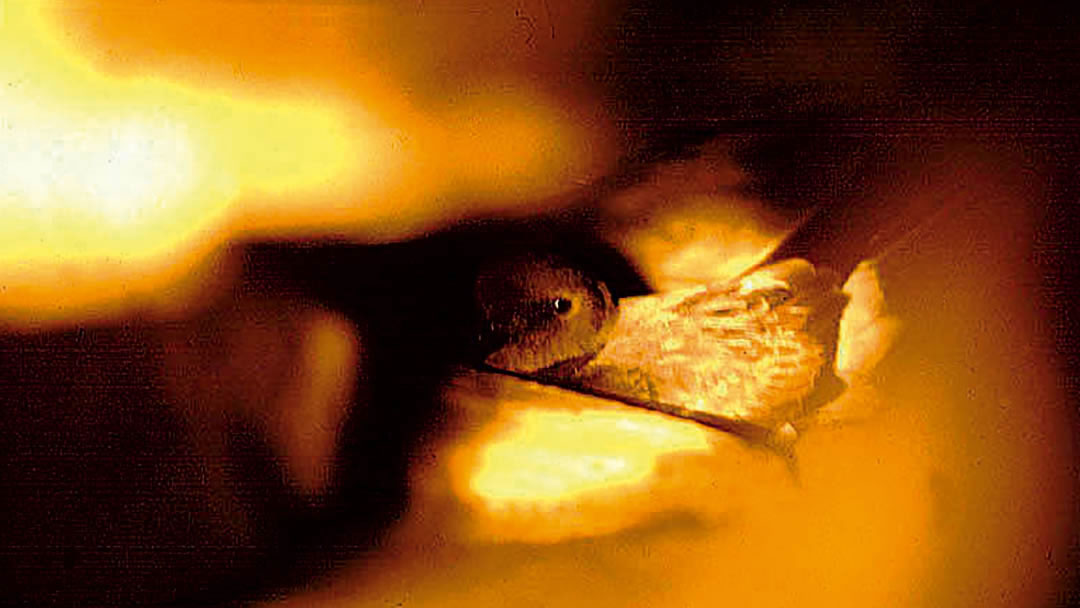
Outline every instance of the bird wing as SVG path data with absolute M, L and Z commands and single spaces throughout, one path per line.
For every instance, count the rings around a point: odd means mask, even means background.
M 730 282 L 621 300 L 618 320 L 609 340 L 597 356 L 568 380 L 589 390 L 644 403 L 661 404 L 695 413 L 771 426 L 801 415 L 812 393 L 834 357 L 837 326 L 846 300 L 831 274 L 819 272 L 805 260 L 793 259 L 770 265 Z

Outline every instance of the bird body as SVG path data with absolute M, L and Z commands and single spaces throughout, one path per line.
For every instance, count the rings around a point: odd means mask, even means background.
M 805 413 L 807 401 L 822 377 L 829 375 L 835 350 L 837 327 L 846 299 L 831 274 L 818 271 L 806 260 L 792 259 L 761 268 L 733 280 L 712 285 L 621 299 L 615 309 L 602 286 L 549 260 L 515 265 L 515 271 L 484 275 L 478 285 L 478 302 L 490 328 L 522 332 L 507 339 L 484 362 L 496 369 L 724 426 L 743 422 L 766 429 L 777 428 Z M 572 298 L 579 315 L 577 322 L 550 314 L 528 323 L 542 302 L 553 302 L 559 297 Z
M 641 400 L 678 405 L 689 410 L 773 426 L 797 416 L 832 357 L 838 320 L 846 299 L 829 279 L 820 275 L 804 260 L 794 259 L 767 267 L 736 281 L 622 300 L 618 322 L 604 348 L 577 375 L 578 382 L 629 393 Z

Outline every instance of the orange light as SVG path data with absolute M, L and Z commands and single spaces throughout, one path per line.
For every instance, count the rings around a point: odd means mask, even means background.
M 492 407 L 495 415 L 475 434 L 457 441 L 449 462 L 448 476 L 455 496 L 472 509 L 471 532 L 479 538 L 546 543 L 605 534 L 630 526 L 671 505 L 659 489 L 672 483 L 663 472 L 671 457 L 692 458 L 710 454 L 718 437 L 700 425 L 651 412 L 620 406 L 595 398 L 537 385 L 519 386 L 481 375 L 480 382 L 493 382 L 514 394 L 488 402 L 467 391 L 451 391 L 450 397 L 466 409 Z
M 102 312 L 100 307 L 123 297 L 160 288 L 174 281 L 196 252 L 203 252 L 222 238 L 231 203 L 246 191 L 303 191 L 323 187 L 362 156 L 362 138 L 351 132 L 341 113 L 314 102 L 234 98 L 151 77 L 121 78 L 97 72 L 63 39 L 49 17 L 50 3 L 19 2 L 4 4 L 4 35 L 0 39 L 0 73 L 5 76 L 6 92 L 0 99 L 3 144 L 0 148 L 0 208 L 7 219 L 0 226 L 0 306 L 9 316 L 47 318 Z
M 559 105 L 528 86 L 508 87 L 479 80 L 459 102 L 439 107 L 418 108 L 392 74 L 395 69 L 384 54 L 352 55 L 347 42 L 357 35 L 343 25 L 360 21 L 359 12 L 385 27 L 373 31 L 385 37 L 403 17 L 387 10 L 294 3 L 224 5 L 225 17 L 216 16 L 218 4 L 192 2 L 164 3 L 157 12 L 141 5 L 106 5 L 30 0 L 4 3 L 0 55 L 0 213 L 0 317 L 19 322 L 108 316 L 119 310 L 157 311 L 183 296 L 176 285 L 219 244 L 238 235 L 306 237 L 328 234 L 364 241 L 403 238 L 476 212 L 492 212 L 558 195 L 594 173 L 597 150 L 587 144 L 591 132 L 577 127 Z M 258 51 L 275 33 L 310 43 L 287 57 Z M 189 49 L 189 33 L 226 56 L 204 56 Z M 234 59 L 251 69 L 222 77 L 221 67 Z M 328 62 L 347 67 L 318 70 L 307 78 L 305 68 Z M 249 46 L 245 28 L 260 32 Z M 223 26 L 226 17 L 246 26 Z M 306 27 L 288 25 L 303 16 Z M 123 57 L 110 57 L 114 43 Z
M 542 508 L 573 501 L 589 494 L 637 484 L 645 480 L 655 471 L 658 457 L 666 452 L 703 450 L 707 448 L 706 431 L 701 427 L 658 416 L 641 416 L 636 412 L 614 412 L 599 410 L 566 412 L 526 409 L 517 411 L 504 434 L 484 446 L 469 484 L 470 490 L 495 509 L 516 504 Z

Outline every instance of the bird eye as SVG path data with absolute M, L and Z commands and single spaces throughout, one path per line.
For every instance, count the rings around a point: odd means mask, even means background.
M 573 301 L 567 298 L 559 297 L 554 300 L 552 304 L 555 312 L 560 315 L 565 315 L 570 313 L 573 308 Z

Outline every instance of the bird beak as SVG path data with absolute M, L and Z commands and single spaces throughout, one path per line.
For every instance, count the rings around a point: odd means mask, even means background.
M 759 269 L 724 283 L 620 300 L 616 324 L 602 349 L 588 361 L 571 362 L 529 374 L 494 368 L 493 371 L 687 419 L 786 452 L 797 437 L 800 420 L 809 411 L 836 396 L 844 385 L 832 372 L 838 324 L 846 299 L 830 274 L 818 271 L 807 261 L 794 259 Z

